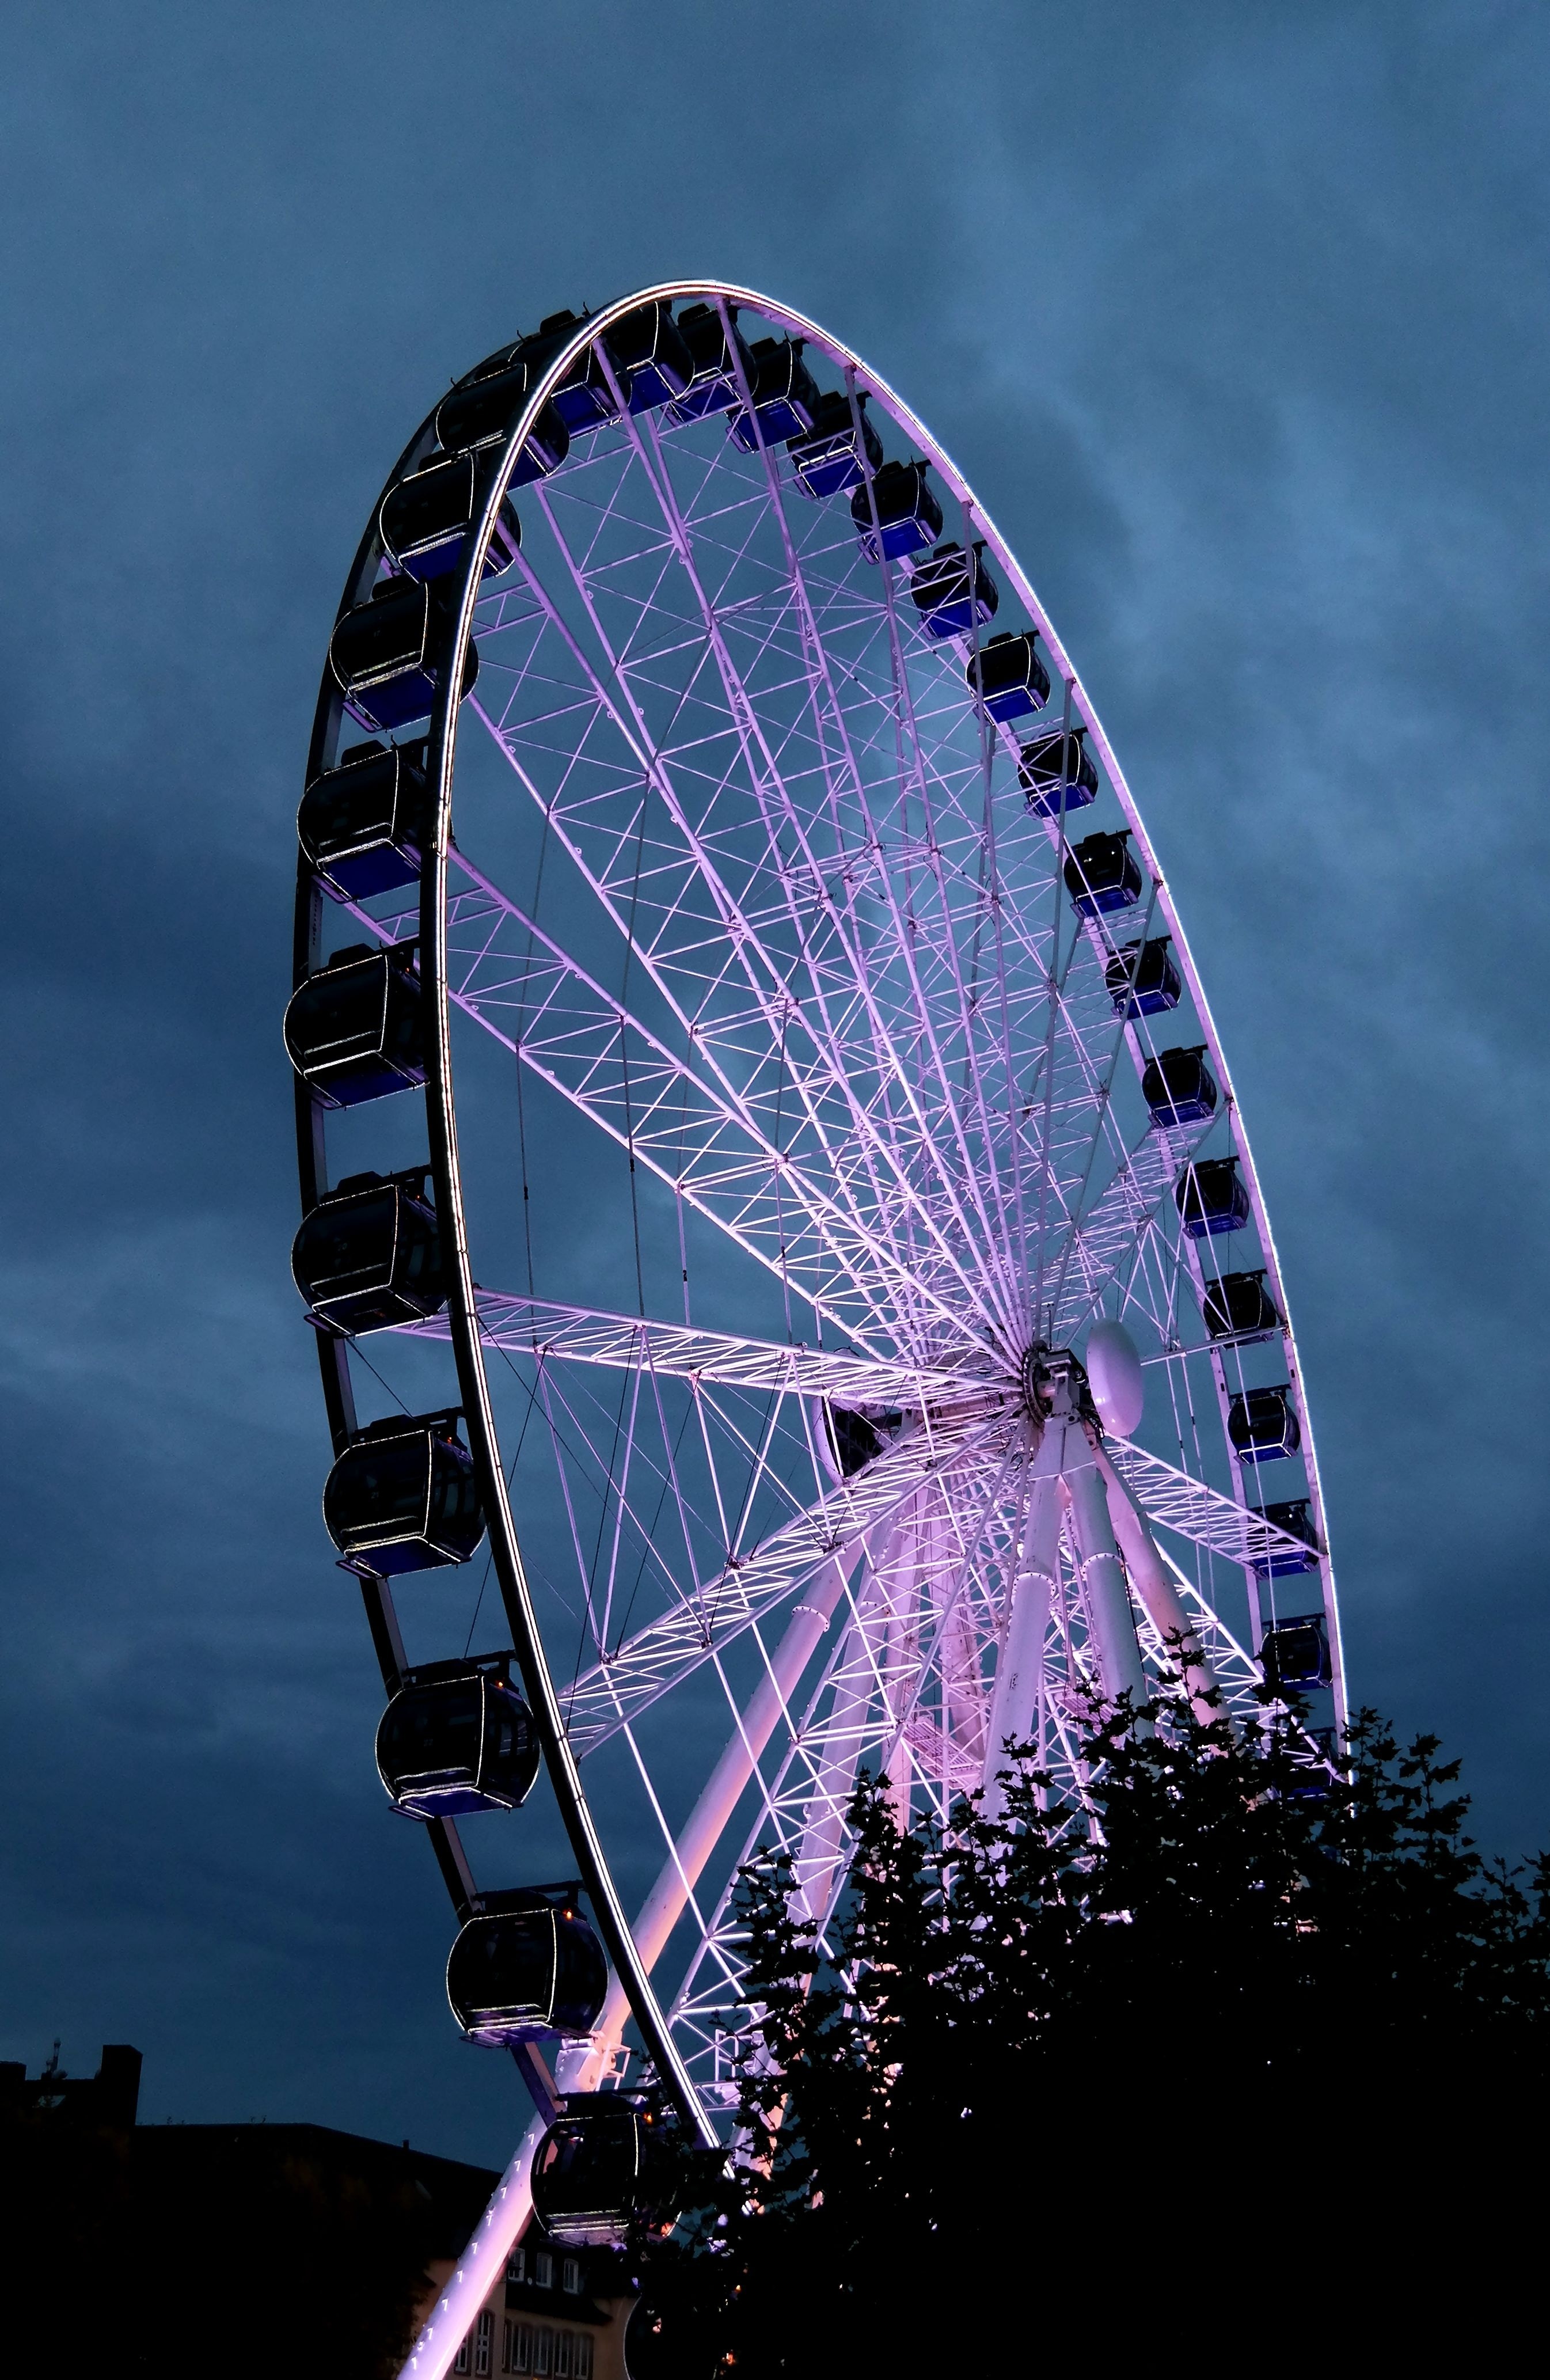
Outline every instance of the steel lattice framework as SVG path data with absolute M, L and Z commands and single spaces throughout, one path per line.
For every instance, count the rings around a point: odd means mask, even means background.
M 1220 1043 L 1162 871 L 1097 717 L 1023 570 L 958 470 L 895 394 L 832 335 L 750 290 L 672 283 L 574 322 L 505 427 L 446 594 L 426 763 L 433 804 L 418 886 L 345 898 L 303 856 L 297 903 L 297 984 L 341 944 L 417 948 L 430 1028 L 423 1098 L 337 1111 L 304 1079 L 297 1089 L 304 1212 L 352 1165 L 429 1158 L 450 1277 L 445 1307 L 371 1339 L 318 1334 L 336 1453 L 355 1439 L 357 1388 L 399 1380 L 406 1406 L 452 1354 L 503 1603 L 558 1801 L 615 1975 L 597 2033 L 525 2059 L 541 2112 L 410 2367 L 442 2372 L 527 2212 L 526 2163 L 553 2095 L 625 2072 L 624 2023 L 707 2137 L 729 2097 L 729 2052 L 740 2024 L 735 1868 L 759 1841 L 789 1848 L 811 1912 L 825 1921 L 843 1866 L 845 1805 L 865 1763 L 916 1811 L 990 1787 L 1010 1720 L 1079 1795 L 1082 1698 L 1184 1669 L 1236 1707 L 1256 1692 L 1265 1633 L 1290 1615 L 1322 1619 L 1331 1726 L 1344 1717 L 1338 1630 L 1310 1423 L 1273 1239 Z M 924 462 L 948 540 L 982 557 L 1000 593 L 995 630 L 1029 631 L 1051 690 L 1041 716 L 1006 717 L 973 691 L 989 623 L 927 634 L 914 584 L 926 547 L 878 560 L 877 470 L 815 499 L 753 378 L 762 340 L 794 341 L 862 446 L 863 409 L 890 462 Z M 631 401 L 613 332 L 651 307 L 717 310 L 733 383 L 720 410 Z M 474 1633 L 443 1587 L 361 1578 L 385 1687 Z M 1140 1349 L 1149 1393 L 1133 1437 L 1101 1434 L 1062 1360 L 1100 1317 L 1120 1319 Z M 1072 848 L 1093 832 L 1127 834 L 1139 882 L 1122 907 L 1072 902 Z M 1218 1097 L 1196 1120 L 1157 1114 L 1141 1082 L 1161 1048 L 1201 1050 Z M 586 379 L 603 419 L 573 432 L 563 466 L 524 485 L 518 467 L 552 396 Z M 1177 1195 L 1192 1163 L 1232 1158 L 1243 1194 L 1233 1231 L 1191 1235 Z M 1247 1465 L 1228 1434 L 1236 1401 L 1284 1385 L 1301 1446 Z M 329 770 L 372 714 L 330 674 L 320 700 L 308 781 Z M 1097 782 L 1033 799 L 1023 748 L 1035 729 L 1085 752 Z M 1268 1318 L 1244 1331 L 1203 1318 L 1211 1285 L 1226 1271 L 1260 1273 Z M 480 1905 L 466 1845 L 448 1819 L 428 1828 L 460 1915 Z M 346 586 L 341 619 L 399 570 L 373 517 Z M 1169 1009 L 1135 1000 L 1141 948 L 1166 941 L 1178 996 Z M 636 1912 L 614 1878 L 655 1836 L 662 1873 Z M 521 549 L 481 577 L 515 477 Z M 438 450 L 433 414 L 405 450 L 386 493 Z M 1058 1358 L 1043 1402 L 1029 1387 L 1040 1348 Z M 535 1293 L 534 1236 L 560 1257 Z M 471 646 L 478 685 L 453 703 Z

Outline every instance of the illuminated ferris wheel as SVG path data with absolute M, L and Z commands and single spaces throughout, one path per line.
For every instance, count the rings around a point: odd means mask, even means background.
M 1162 1675 L 1241 1708 L 1265 1681 L 1305 1698 L 1315 1731 L 1343 1719 L 1339 1639 L 1310 1427 L 1273 1239 L 1213 1021 L 1159 866 L 1101 726 L 1023 571 L 962 476 L 897 395 L 827 332 L 751 291 L 692 282 L 551 319 L 459 381 L 410 440 L 365 531 L 330 643 L 302 802 L 291 1051 L 304 1208 L 294 1268 L 315 1328 L 334 1452 L 324 1513 L 342 1561 L 358 1575 L 387 1700 L 376 1750 L 388 1794 L 424 1825 L 458 1913 L 447 1992 L 466 2034 L 515 2052 L 539 2111 L 411 2367 L 442 2372 L 533 2201 L 562 2239 L 602 2237 L 609 2219 L 587 2166 L 643 2162 L 663 2098 L 709 2143 L 728 2106 L 740 2014 L 735 1870 L 760 1841 L 789 1849 L 807 1912 L 824 1925 L 844 1872 L 846 1803 L 866 1764 L 914 1812 L 996 1785 L 1002 1743 L 1028 1738 L 1078 1791 L 1084 1695 L 1144 1694 Z M 522 1806 L 542 1773 L 565 1825 L 576 1877 L 551 1883 L 524 1862 Z M 657 1882 L 627 1901 L 615 1873 L 654 1840 Z

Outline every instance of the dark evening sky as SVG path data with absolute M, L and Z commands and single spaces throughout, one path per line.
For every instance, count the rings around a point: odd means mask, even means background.
M 0 152 L 5 198 L 3 795 L 6 808 L 5 1901 L 0 2055 L 89 2070 L 104 2038 L 144 2047 L 148 2116 L 308 2118 L 503 2161 L 524 2106 L 510 2070 L 458 2042 L 440 1995 L 449 1913 L 423 1845 L 387 1811 L 369 1757 L 379 1693 L 357 1604 L 333 1567 L 317 1510 L 327 1450 L 312 1352 L 285 1268 L 297 1195 L 280 1015 L 288 984 L 295 806 L 323 647 L 345 566 L 386 468 L 439 387 L 545 312 L 697 271 L 759 285 L 828 323 L 892 381 L 959 460 L 1027 565 L 1115 739 L 1200 956 L 1274 1215 L 1317 1423 L 1355 1693 L 1464 1753 L 1483 1840 L 1519 1852 L 1550 1839 L 1550 1584 L 1535 1528 L 1546 1441 L 1544 1003 L 1550 620 L 1546 566 L 1550 22 L 1523 5 L 1186 5 L 754 6 L 338 0 L 239 9 L 85 4 L 9 11 Z

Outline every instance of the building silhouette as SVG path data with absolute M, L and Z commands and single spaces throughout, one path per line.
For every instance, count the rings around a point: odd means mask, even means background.
M 141 2053 L 127 2044 L 105 2045 L 94 2076 L 67 2076 L 54 2055 L 33 2078 L 19 2062 L 0 2063 L 0 2177 L 12 2214 L 1 2228 L 9 2302 L 21 2308 L 16 2348 L 56 2363 L 70 2309 L 89 2274 L 93 2296 L 115 2305 L 115 2363 L 121 2372 L 175 2380 L 184 2372 L 228 2380 L 283 2367 L 297 2380 L 388 2380 L 440 2293 L 500 2178 L 490 2169 L 312 2123 L 139 2124 Z M 559 2252 L 530 2227 L 458 2353 L 458 2374 L 532 2375 L 535 2380 L 624 2380 L 623 2331 L 632 2303 L 618 2259 L 606 2252 Z

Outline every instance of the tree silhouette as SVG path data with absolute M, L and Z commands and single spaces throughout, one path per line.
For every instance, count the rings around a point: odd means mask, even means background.
M 750 2027 L 741 2070 L 735 2173 L 643 2261 L 643 2303 L 629 2338 L 636 2380 L 729 2371 L 746 2380 L 976 2346 L 1017 2320 L 1026 2342 L 1084 2352 L 1165 2319 L 1264 2321 L 1279 2285 L 1327 2289 L 1355 2247 L 1393 2329 L 1422 2282 L 1433 2308 L 1483 2255 L 1508 2255 L 1540 2193 L 1513 2184 L 1515 2144 L 1536 2140 L 1550 2091 L 1550 1870 L 1486 1864 L 1464 1830 L 1468 1804 L 1432 1736 L 1403 1747 L 1374 1713 L 1359 1715 L 1338 1770 L 1317 1760 L 1298 1716 L 1267 1702 L 1256 1726 L 1201 1721 L 1183 1696 L 1164 1695 L 1141 1713 L 1094 1706 L 1084 1735 L 1085 1804 L 1062 1802 L 1026 1748 L 1010 1757 L 1005 1816 L 989 1822 L 974 1802 L 901 1831 L 886 1784 L 864 1777 L 852 1805 L 854 1853 L 826 1945 L 800 1913 L 788 1859 L 762 1857 L 742 1877 Z M 1453 2192 L 1444 2247 L 1417 2219 L 1417 2192 Z

